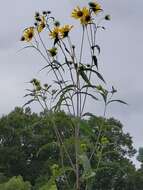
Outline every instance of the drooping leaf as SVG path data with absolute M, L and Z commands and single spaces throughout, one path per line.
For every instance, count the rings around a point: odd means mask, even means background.
M 60 97 L 57 103 L 52 109 L 54 108 L 55 111 L 59 111 L 61 106 L 65 100 L 66 102 L 67 99 L 71 99 L 69 97 L 65 97 L 65 96 L 64 92 Z M 68 105 L 67 103 L 66 105 Z
M 128 105 L 126 102 L 118 99 L 114 99 L 116 100 L 112 100 L 108 101 L 107 105 L 108 104 L 109 104 L 113 102 L 118 102 L 123 104 Z
M 92 94 L 85 92 L 77 92 L 80 94 L 88 95 L 89 96 L 95 100 L 100 100 Z M 73 96 L 77 94 L 77 93 L 76 91 L 73 95 Z
M 64 95 L 66 91 L 67 92 L 71 90 L 74 90 L 72 89 L 77 87 L 75 86 L 77 85 L 71 84 L 67 86 L 62 89 L 56 94 L 55 98 L 58 98 L 56 97 L 62 93 L 63 94 L 64 92 Z
M 32 99 L 30 100 L 23 105 L 22 107 L 26 107 L 24 106 L 28 105 L 34 101 L 37 101 L 34 99 Z
M 51 65 L 50 64 L 45 66 L 41 69 L 40 69 L 39 73 L 40 72 L 45 69 L 49 67 L 51 67 Z
M 94 70 L 89 68 L 86 68 L 83 70 L 92 72 L 96 74 L 100 80 L 101 80 L 105 83 L 106 83 L 102 75 L 98 72 Z
M 85 85 L 81 87 L 81 90 L 87 88 L 91 88 L 96 89 L 97 86 L 95 85 Z
M 95 117 L 97 116 L 89 112 L 87 112 L 83 114 L 82 117 L 88 116 L 91 117 Z

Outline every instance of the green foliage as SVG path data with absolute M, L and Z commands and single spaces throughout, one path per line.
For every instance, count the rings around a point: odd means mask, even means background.
M 74 161 L 74 144 L 75 140 L 73 134 L 74 123 L 77 122 L 77 118 L 67 115 L 63 112 L 45 114 L 43 113 L 38 114 L 32 113 L 29 108 L 25 109 L 17 108 L 6 116 L 3 116 L 0 120 L 0 137 L 1 141 L 0 148 L 0 163 L 1 181 L 2 185 L 9 178 L 12 176 L 16 176 L 21 175 L 25 181 L 29 180 L 35 190 L 39 190 L 41 188 L 50 188 L 49 183 L 53 189 L 56 182 L 57 189 L 61 190 L 68 189 L 72 189 L 74 184 L 74 173 L 64 147 L 66 147 L 73 163 Z M 133 157 L 135 150 L 132 145 L 132 139 L 128 133 L 124 133 L 122 124 L 118 121 L 112 118 L 108 119 L 92 116 L 88 119 L 84 120 L 79 120 L 81 137 L 79 141 L 80 146 L 79 149 L 80 170 L 83 190 L 85 187 L 85 181 L 87 182 L 88 188 L 93 189 L 111 190 L 111 188 L 122 190 L 124 186 L 130 187 L 131 182 L 139 188 L 136 182 L 132 180 L 133 176 L 139 180 L 142 185 L 142 172 L 140 171 L 136 172 L 134 167 L 127 157 Z M 54 128 L 55 127 L 60 132 L 62 139 L 62 143 L 56 139 Z M 54 127 L 51 119 L 54 116 Z M 63 161 L 61 158 L 61 152 L 63 156 Z M 63 162 L 65 166 L 61 166 Z M 64 177 L 66 173 L 67 178 Z
M 139 148 L 139 152 L 137 158 L 137 160 L 143 163 L 143 148 L 141 148 L 143 147 Z
M 0 190 L 31 190 L 31 186 L 29 182 L 24 182 L 22 177 L 20 176 L 15 177 L 17 176 L 15 176 L 10 179 L 9 180 L 9 181 L 5 183 L 0 185 Z

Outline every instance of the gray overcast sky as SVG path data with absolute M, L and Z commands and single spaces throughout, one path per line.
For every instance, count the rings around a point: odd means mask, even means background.
M 116 104 L 109 107 L 109 115 L 119 119 L 124 124 L 125 128 L 124 130 L 129 132 L 133 137 L 134 143 L 136 148 L 143 146 L 143 128 L 142 124 L 143 114 L 143 87 L 142 83 L 143 79 L 143 66 L 142 62 L 143 58 L 143 21 L 142 23 L 143 15 L 143 0 L 99 0 L 98 2 L 101 4 L 106 13 L 110 13 L 112 16 L 112 21 L 106 25 L 107 29 L 105 32 L 101 32 L 98 37 L 98 41 L 102 49 L 100 59 L 102 70 L 108 83 L 115 86 L 119 91 L 118 96 L 130 103 L 129 107 Z M 68 22 L 72 20 L 69 16 L 72 9 L 77 5 L 81 4 L 85 5 L 89 1 L 85 0 L 32 0 L 28 1 L 20 0 L 1 0 L 0 13 L 1 22 L 0 39 L 0 91 L 1 95 L 0 102 L 0 114 L 5 114 L 11 111 L 16 106 L 21 106 L 25 101 L 23 97 L 25 90 L 28 86 L 26 82 L 35 76 L 39 77 L 38 72 L 42 65 L 42 60 L 38 55 L 31 51 L 25 51 L 21 53 L 16 52 L 23 46 L 19 41 L 23 29 L 32 24 L 35 11 L 50 9 L 57 18 Z M 88 103 L 90 107 L 92 104 Z

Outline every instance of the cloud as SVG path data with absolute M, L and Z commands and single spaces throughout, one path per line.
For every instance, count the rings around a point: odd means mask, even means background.
M 131 105 L 127 107 L 115 104 L 109 108 L 110 115 L 120 119 L 124 123 L 125 129 L 129 131 L 133 137 L 136 147 L 142 146 L 142 139 L 143 129 L 142 124 L 143 106 L 142 102 L 143 92 L 142 83 L 143 77 L 142 73 L 143 69 L 142 59 L 143 61 L 143 55 L 142 51 L 143 47 L 143 42 L 142 38 L 143 28 L 142 22 L 143 14 L 142 10 L 143 4 L 142 0 L 133 1 L 127 0 L 122 0 L 118 1 L 112 0 L 105 1 L 99 0 L 103 7 L 107 13 L 111 14 L 112 20 L 106 24 L 106 31 L 98 33 L 97 43 L 101 46 L 101 54 L 99 58 L 100 62 L 101 70 L 111 87 L 112 83 L 119 90 L 118 97 L 127 101 Z M 27 84 L 25 83 L 35 76 L 43 78 L 38 72 L 41 67 L 44 63 L 42 59 L 33 51 L 26 51 L 19 53 L 15 53 L 21 48 L 21 44 L 19 42 L 23 29 L 32 25 L 34 21 L 33 18 L 35 11 L 45 10 L 52 10 L 53 14 L 60 20 L 64 19 L 64 23 L 74 22 L 70 17 L 71 10 L 78 4 L 87 5 L 87 0 L 62 0 L 57 4 L 57 0 L 51 0 L 47 1 L 43 0 L 38 1 L 32 0 L 27 2 L 16 0 L 11 1 L 6 0 L 1 3 L 0 12 L 1 21 L 0 40 L 0 60 L 1 58 L 0 67 L 0 75 L 1 97 L 0 102 L 1 106 L 0 113 L 8 113 L 15 105 L 22 105 L 24 101 L 22 97 L 25 93 L 24 89 L 27 88 Z M 88 105 L 93 111 L 101 113 L 102 112 L 100 105 L 94 108 L 89 100 Z M 79 36 L 75 31 L 74 35 L 77 41 Z

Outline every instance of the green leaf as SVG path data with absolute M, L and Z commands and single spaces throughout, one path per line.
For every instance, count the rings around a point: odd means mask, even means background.
M 128 105 L 127 103 L 121 100 L 117 99 L 109 101 L 108 102 L 107 104 L 109 104 L 113 102 L 118 102 L 123 104 Z
M 80 160 L 81 163 L 84 169 L 83 175 L 82 176 L 83 179 L 88 180 L 95 176 L 95 172 L 93 171 L 91 167 L 90 162 L 86 154 L 85 153 L 79 156 Z
M 71 90 L 73 90 L 73 88 L 76 88 L 76 85 L 70 84 L 72 85 L 69 85 L 60 90 L 57 94 L 55 98 L 57 98 L 58 95 L 62 93 L 66 94 L 64 93 Z
M 94 70 L 89 68 L 86 68 L 83 70 L 92 72 L 96 74 L 100 80 L 101 80 L 105 83 L 106 83 L 104 79 L 100 73 Z
M 92 169 L 91 168 L 90 162 L 86 154 L 85 153 L 79 156 L 80 160 L 81 163 L 83 167 L 85 172 L 87 172 Z
M 92 128 L 87 124 L 89 123 L 85 123 L 83 121 L 80 125 L 80 129 L 82 133 L 88 136 L 92 135 L 93 133 Z
M 39 190 L 57 190 L 57 186 L 56 186 L 55 182 L 52 182 L 48 183 L 44 185 L 42 187 L 41 186 Z
M 79 73 L 80 75 L 87 84 L 91 85 L 91 84 L 87 76 L 84 72 L 83 70 L 79 70 Z
M 100 100 L 98 98 L 91 94 L 86 92 L 75 92 L 73 95 L 73 96 L 77 94 L 77 93 L 80 94 L 84 94 L 89 96 L 95 100 Z
M 35 94 L 33 93 L 27 93 L 29 94 L 25 94 L 24 97 L 31 96 L 35 96 Z
M 91 117 L 95 117 L 97 116 L 89 112 L 87 112 L 83 114 L 82 117 L 87 116 Z
M 49 143 L 42 145 L 39 149 L 37 153 L 37 156 L 39 156 L 39 154 L 43 151 L 47 151 L 49 149 L 55 149 L 59 147 L 59 144 L 56 142 L 52 142 L 50 143 Z
M 50 63 L 49 65 L 44 66 L 41 70 L 40 68 L 40 71 L 38 72 L 40 72 L 46 68 L 51 67 Z
M 60 98 L 57 103 L 52 109 L 54 108 L 54 111 L 59 111 L 61 106 L 64 100 L 65 102 L 68 98 L 69 100 L 69 97 L 65 97 L 64 98 L 65 94 L 64 92 L 60 97 Z M 68 105 L 68 104 L 67 103 L 67 105 Z
M 82 86 L 81 90 L 85 88 L 92 88 L 96 89 L 98 87 L 95 85 L 86 85 Z
M 28 105 L 34 101 L 37 101 L 34 99 L 32 99 L 30 100 L 23 105 L 22 107 L 26 107 L 24 106 Z
M 98 69 L 98 61 L 96 56 L 94 55 L 93 54 L 92 59 L 93 60 L 95 67 L 96 65 L 97 71 Z
M 56 60 L 53 60 L 52 64 L 53 63 L 54 63 L 58 65 L 59 65 L 58 69 L 61 67 L 64 72 L 65 72 L 65 71 L 62 64 Z

